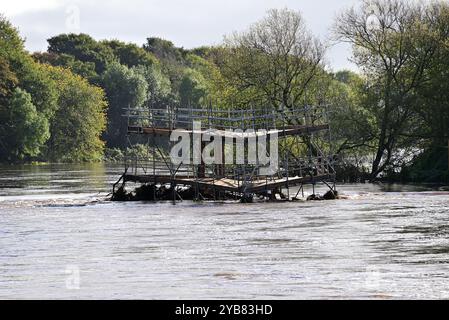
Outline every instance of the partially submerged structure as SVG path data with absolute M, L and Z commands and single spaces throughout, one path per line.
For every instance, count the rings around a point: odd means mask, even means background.
M 251 108 L 238 110 L 214 108 L 210 105 L 202 108 L 182 108 L 170 107 L 162 108 L 126 109 L 128 128 L 127 140 L 130 148 L 137 143 L 146 145 L 146 155 L 126 155 L 124 172 L 113 188 L 113 200 L 209 200 L 219 200 L 236 199 L 244 202 L 251 201 L 255 198 L 270 200 L 287 200 L 298 199 L 299 193 L 304 197 L 304 185 L 309 184 L 323 183 L 328 186 L 331 194 L 335 193 L 335 181 L 334 158 L 330 153 L 331 137 L 326 106 L 315 107 L 285 108 L 281 110 L 258 108 Z M 173 161 L 173 151 L 182 136 L 194 137 L 193 141 L 188 141 L 183 160 Z M 212 150 L 211 154 L 215 161 L 206 161 L 200 156 L 201 160 L 195 162 L 191 155 L 195 156 L 195 147 L 202 155 Z M 265 141 L 265 146 L 270 144 L 270 150 L 264 151 L 255 147 L 256 141 Z M 126 191 L 126 185 L 134 182 L 136 189 L 131 192 Z M 211 137 L 216 144 L 212 148 L 206 144 Z M 244 152 L 245 156 L 238 159 L 238 151 Z M 328 152 L 323 151 L 323 145 L 327 146 Z M 195 137 L 201 140 L 195 143 Z M 276 157 L 271 157 L 276 151 Z M 267 159 L 272 160 L 267 165 Z M 291 192 L 293 186 L 295 191 Z

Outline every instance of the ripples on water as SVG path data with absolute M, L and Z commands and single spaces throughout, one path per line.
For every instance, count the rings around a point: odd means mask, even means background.
M 186 202 L 175 205 L 168 203 L 111 203 L 104 200 L 120 171 L 120 167 L 89 166 L 52 166 L 0 167 L 0 298 L 142 298 L 146 299 L 267 298 L 289 299 L 296 298 L 376 298 L 380 299 L 421 298 L 449 299 L 449 226 L 448 217 L 449 193 L 410 186 L 340 185 L 340 191 L 349 196 L 348 200 L 313 202 L 238 204 L 234 203 L 200 204 Z M 79 289 L 73 289 L 71 278 L 79 271 Z

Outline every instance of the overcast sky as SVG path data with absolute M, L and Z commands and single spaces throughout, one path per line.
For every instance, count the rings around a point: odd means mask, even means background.
M 1 0 L 0 10 L 20 30 L 22 37 L 26 38 L 26 48 L 31 51 L 47 50 L 47 38 L 62 33 L 87 33 L 97 39 L 109 39 L 113 38 L 142 45 L 147 37 L 155 36 L 171 40 L 176 46 L 191 48 L 203 45 L 219 44 L 225 34 L 246 29 L 252 23 L 263 17 L 268 9 L 285 7 L 301 11 L 310 30 L 324 40 L 328 39 L 330 27 L 336 14 L 342 10 L 357 3 L 357 0 L 194 0 L 128 0 L 124 1 L 114 0 Z M 340 44 L 333 47 L 329 50 L 327 57 L 328 64 L 335 70 L 347 68 L 356 69 L 348 60 L 352 54 L 349 46 Z

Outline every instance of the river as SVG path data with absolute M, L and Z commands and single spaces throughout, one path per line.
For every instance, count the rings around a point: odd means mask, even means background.
M 258 203 L 249 204 L 229 203 L 114 203 L 104 200 L 121 171 L 120 166 L 87 165 L 0 166 L 0 299 L 7 299 L 217 299 L 420 299 L 449 299 L 449 193 L 418 186 L 360 184 L 340 185 L 338 190 L 349 199 L 323 202 Z

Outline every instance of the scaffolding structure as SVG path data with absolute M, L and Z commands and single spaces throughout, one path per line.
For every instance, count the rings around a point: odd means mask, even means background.
M 331 152 L 324 152 L 317 142 L 325 140 L 331 147 L 331 137 L 327 106 L 284 108 L 277 110 L 265 108 L 229 109 L 215 108 L 211 105 L 199 108 L 180 108 L 176 107 L 154 108 L 125 108 L 128 132 L 127 136 L 128 146 L 132 147 L 137 141 L 146 145 L 147 155 L 126 155 L 123 174 L 113 187 L 113 199 L 122 199 L 116 195 L 118 189 L 122 194 L 127 182 L 135 183 L 148 187 L 144 200 L 182 200 L 186 198 L 194 200 L 215 200 L 238 199 L 242 201 L 252 201 L 255 197 L 272 200 L 281 199 L 287 200 L 296 199 L 301 191 L 304 196 L 304 185 L 311 184 L 314 188 L 316 183 L 325 183 L 331 192 L 335 192 L 335 159 Z M 174 164 L 169 154 L 171 149 L 177 142 L 170 139 L 173 130 L 193 136 L 195 134 L 211 136 L 215 139 L 220 139 L 223 147 L 223 161 L 217 164 L 195 163 L 191 161 Z M 226 164 L 224 160 L 225 148 L 231 141 L 232 153 L 236 151 L 238 141 L 244 141 L 244 149 L 246 153 L 251 152 L 249 144 L 262 135 L 269 145 L 270 137 L 276 136 L 278 140 L 278 161 L 275 171 L 268 174 L 263 169 L 267 166 L 258 162 L 250 162 L 246 156 L 243 162 Z M 289 189 L 300 186 L 293 195 Z M 165 187 L 163 197 L 159 190 Z M 202 152 L 206 143 L 201 143 Z

